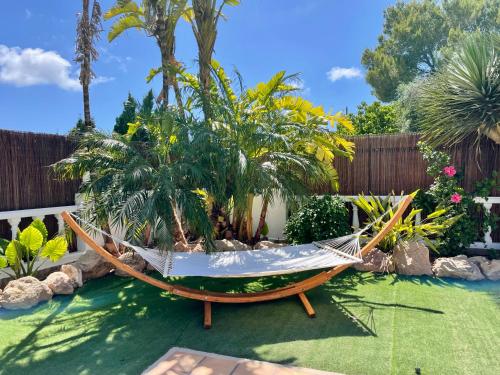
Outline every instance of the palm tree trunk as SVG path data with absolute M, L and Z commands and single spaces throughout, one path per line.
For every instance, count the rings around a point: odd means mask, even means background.
M 89 89 L 91 70 L 90 64 L 91 56 L 91 41 L 89 40 L 90 36 L 86 35 L 84 42 L 83 60 L 81 66 L 81 80 L 83 95 L 83 104 L 84 120 L 86 131 L 90 130 L 93 128 L 91 116 L 90 111 L 90 102 Z M 87 31 L 87 35 L 90 28 L 89 9 L 89 0 L 83 0 L 82 21 L 82 25 Z
M 177 213 L 175 202 L 171 202 L 173 220 L 174 224 L 174 237 L 177 242 L 181 242 L 182 244 L 187 245 L 187 240 L 184 234 L 180 218 Z
M 257 243 L 260 239 L 261 234 L 264 227 L 268 208 L 269 200 L 264 198 L 258 225 L 253 239 L 254 243 Z
M 206 121 L 212 118 L 212 113 L 210 103 L 211 71 L 211 63 L 215 42 L 217 35 L 217 9 L 215 6 L 215 1 L 209 0 L 194 0 L 192 3 L 197 31 L 195 31 L 195 35 L 198 47 L 199 78 L 202 92 L 202 107 Z
M 168 49 L 164 41 L 160 40 L 158 44 L 159 44 L 161 54 L 162 70 L 162 81 L 163 107 L 166 108 L 168 104 L 169 100 L 169 73 L 168 69 L 169 65 L 169 54 Z
M 247 240 L 251 240 L 253 238 L 252 233 L 253 235 L 253 214 L 252 210 L 254 197 L 254 194 L 248 194 L 247 199 L 246 223 L 246 238 Z

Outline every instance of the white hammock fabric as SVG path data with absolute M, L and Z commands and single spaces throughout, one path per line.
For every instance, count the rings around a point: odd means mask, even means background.
M 176 276 L 180 277 L 191 276 L 198 276 L 219 278 L 238 277 L 254 277 L 295 273 L 303 271 L 327 268 L 343 265 L 350 265 L 361 262 L 360 253 L 360 236 L 368 227 L 355 233 L 338 238 L 299 245 L 276 248 L 256 250 L 228 251 L 208 253 L 200 252 L 179 252 L 165 251 L 133 245 L 126 241 L 120 240 L 72 214 L 76 218 L 83 222 L 89 227 L 110 237 L 115 243 L 120 243 L 132 249 L 165 277 Z
M 360 259 L 339 251 L 325 247 L 321 247 L 314 243 L 308 244 L 269 249 L 216 252 L 207 254 L 202 252 L 162 252 L 155 249 L 146 249 L 132 245 L 128 245 L 160 272 L 164 277 L 171 276 L 199 276 L 219 278 L 238 277 L 252 277 L 287 274 L 316 269 L 329 268 L 340 265 L 350 265 L 361 261 Z

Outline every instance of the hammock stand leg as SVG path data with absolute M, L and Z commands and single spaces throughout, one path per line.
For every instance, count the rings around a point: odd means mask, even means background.
M 297 294 L 300 300 L 301 301 L 306 312 L 309 317 L 312 318 L 316 317 L 316 313 L 305 294 L 302 292 Z
M 210 329 L 212 324 L 211 310 L 212 310 L 211 306 L 211 302 L 207 301 L 204 301 L 204 318 L 203 327 L 206 329 Z

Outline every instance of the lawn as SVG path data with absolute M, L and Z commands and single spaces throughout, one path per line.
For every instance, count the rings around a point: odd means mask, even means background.
M 233 356 L 244 357 L 352 374 L 414 374 L 416 367 L 422 368 L 422 374 L 500 374 L 500 282 L 460 282 L 422 277 L 375 276 L 369 273 L 349 272 L 307 294 L 317 312 L 317 319 L 308 319 L 296 298 L 251 305 L 214 305 L 213 328 L 207 331 L 202 328 L 202 307 L 200 303 L 169 295 L 136 280 L 111 277 L 89 282 L 73 296 L 58 296 L 51 302 L 24 313 L 0 311 L 0 374 L 138 374 L 174 345 Z M 219 282 L 219 289 L 242 289 L 235 281 Z M 260 282 L 256 281 L 247 288 L 258 289 Z M 266 279 L 266 283 L 284 282 L 286 280 Z M 191 279 L 190 284 L 203 283 L 200 279 Z

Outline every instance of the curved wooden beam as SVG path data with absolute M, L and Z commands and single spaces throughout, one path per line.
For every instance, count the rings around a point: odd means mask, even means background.
M 156 279 L 136 270 L 122 262 L 96 243 L 79 225 L 66 211 L 61 214 L 65 221 L 77 235 L 89 246 L 106 260 L 117 268 L 142 281 L 169 292 L 183 297 L 207 302 L 230 303 L 247 303 L 273 300 L 303 293 L 324 283 L 336 275 L 347 269 L 349 265 L 336 266 L 329 270 L 321 272 L 307 279 L 282 287 L 266 291 L 249 293 L 228 293 L 200 290 L 167 283 Z M 360 255 L 365 255 L 373 249 L 388 233 L 402 216 L 412 201 L 412 196 L 407 196 L 404 200 L 400 202 L 399 206 L 393 217 L 389 220 L 379 233 L 360 250 Z

